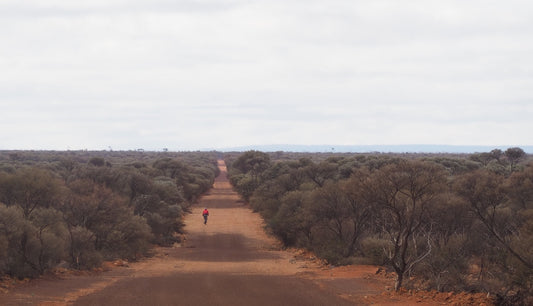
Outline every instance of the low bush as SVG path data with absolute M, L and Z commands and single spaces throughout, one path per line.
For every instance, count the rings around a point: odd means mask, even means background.
M 527 163 L 529 157 L 519 148 L 511 148 L 506 151 L 494 150 L 489 153 L 452 155 L 448 154 L 313 154 L 276 152 L 270 154 L 254 151 L 228 155 L 227 162 L 231 183 L 250 205 L 264 217 L 271 230 L 287 246 L 305 247 L 332 264 L 343 264 L 354 260 L 385 266 L 396 273 L 396 290 L 412 279 L 428 289 L 445 290 L 469 290 L 499 294 L 501 303 L 527 304 L 533 294 L 533 193 L 533 163 Z
M 58 265 L 67 263 L 74 269 L 91 269 L 97 267 L 105 260 L 122 259 L 135 260 L 147 254 L 152 244 L 170 245 L 178 240 L 183 227 L 182 218 L 188 207 L 212 186 L 218 172 L 216 153 L 96 152 L 6 152 L 0 151 L 0 276 L 6 274 L 16 277 L 36 277 Z

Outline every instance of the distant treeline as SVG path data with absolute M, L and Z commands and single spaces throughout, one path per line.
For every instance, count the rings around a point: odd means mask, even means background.
M 396 290 L 403 286 L 444 291 L 479 291 L 497 294 L 500 304 L 533 304 L 533 164 L 521 148 L 510 148 L 504 151 L 496 149 L 486 153 L 455 155 L 428 155 L 346 154 L 342 155 L 267 153 L 252 151 L 226 157 L 231 183 L 250 205 L 264 217 L 270 230 L 286 245 L 307 248 L 331 264 L 357 263 L 383 265 L 396 273 Z
M 103 261 L 120 258 L 134 260 L 148 252 L 152 244 L 169 245 L 178 241 L 183 227 L 182 216 L 201 195 L 210 189 L 219 170 L 216 153 L 178 153 L 82 151 L 57 152 L 52 151 L 0 151 L 0 276 L 8 274 L 13 277 L 35 277 L 58 265 L 68 266 L 78 269 L 89 269 L 99 266 Z

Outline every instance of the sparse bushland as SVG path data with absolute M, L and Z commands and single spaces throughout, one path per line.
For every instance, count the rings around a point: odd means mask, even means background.
M 148 252 L 152 244 L 170 245 L 178 240 L 183 227 L 182 218 L 192 204 L 211 187 L 219 171 L 216 153 L 95 152 L 64 152 L 0 151 L 0 276 L 5 274 L 15 277 L 35 277 L 60 264 L 66 264 L 76 269 L 90 269 L 98 266 L 105 260 L 122 259 L 135 260 Z
M 235 188 L 266 221 L 269 228 L 286 246 L 305 247 L 332 264 L 344 264 L 356 261 L 388 266 L 396 275 L 396 290 L 403 286 L 444 291 L 474 291 L 491 293 L 501 305 L 524 305 L 533 303 L 533 162 L 520 148 L 511 148 L 506 151 L 494 150 L 489 153 L 466 155 L 412 155 L 312 154 L 247 152 L 241 155 L 231 154 L 226 157 L 231 182 Z

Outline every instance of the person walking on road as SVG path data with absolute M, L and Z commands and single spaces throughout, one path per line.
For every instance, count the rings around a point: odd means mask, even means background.
M 209 215 L 209 212 L 207 208 L 205 208 L 202 214 L 204 218 L 204 224 L 207 224 L 207 220 Z

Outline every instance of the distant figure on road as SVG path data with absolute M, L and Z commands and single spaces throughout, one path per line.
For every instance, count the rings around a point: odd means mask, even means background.
M 209 212 L 207 208 L 205 208 L 202 214 L 204 218 L 204 224 L 208 223 L 207 222 L 208 216 L 209 216 Z

